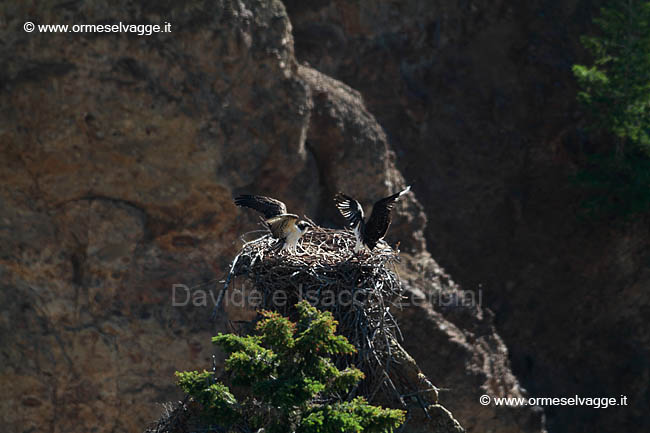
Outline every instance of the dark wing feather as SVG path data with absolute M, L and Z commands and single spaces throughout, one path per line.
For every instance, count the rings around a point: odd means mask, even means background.
M 251 208 L 261 213 L 268 219 L 286 213 L 286 205 L 280 201 L 266 196 L 248 195 L 240 195 L 233 200 L 237 206 Z
M 266 220 L 265 222 L 274 237 L 278 239 L 282 239 L 286 238 L 289 233 L 292 224 L 294 224 L 298 221 L 299 217 L 293 214 L 282 214 Z
M 391 212 L 397 200 L 403 195 L 410 191 L 410 187 L 407 187 L 406 189 L 378 201 L 374 204 L 372 212 L 365 226 L 365 229 L 363 235 L 363 241 L 371 250 L 376 246 L 377 242 L 385 236 L 392 220 L 391 216 Z
M 340 213 L 344 216 L 348 223 L 350 227 L 354 227 L 361 221 L 363 221 L 364 215 L 363 209 L 359 202 L 352 198 L 342 193 L 338 193 L 334 199 L 336 206 Z

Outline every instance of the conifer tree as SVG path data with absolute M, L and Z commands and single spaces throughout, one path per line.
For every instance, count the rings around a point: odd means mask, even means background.
M 373 406 L 361 397 L 346 399 L 350 391 L 365 375 L 353 366 L 340 371 L 333 363 L 332 357 L 354 353 L 355 349 L 344 336 L 335 335 L 337 323 L 330 312 L 322 312 L 303 301 L 296 305 L 299 317 L 298 323 L 294 323 L 274 312 L 262 312 L 263 319 L 256 325 L 256 335 L 244 336 L 220 334 L 213 338 L 213 342 L 222 348 L 228 356 L 225 365 L 233 391 L 226 385 L 217 381 L 212 372 L 177 372 L 179 386 L 202 407 L 203 415 L 210 424 L 215 424 L 231 431 L 256 431 L 262 428 L 267 432 L 327 433 L 332 432 L 391 432 L 404 422 L 404 411 Z
M 611 132 L 619 139 L 619 143 L 631 143 L 650 156 L 650 0 L 619 0 L 601 9 L 600 16 L 594 19 L 600 34 L 582 37 L 583 43 L 593 57 L 593 65 L 574 65 L 573 70 L 581 89 L 578 95 L 579 101 L 588 109 L 594 128 Z
M 610 144 L 606 149 L 589 156 L 589 164 L 579 172 L 576 179 L 591 192 L 584 203 L 591 215 L 614 217 L 622 215 L 626 216 L 650 210 L 650 0 L 614 0 L 600 10 L 600 15 L 593 20 L 599 30 L 597 34 L 583 37 L 582 42 L 593 58 L 592 65 L 574 65 L 573 70 L 580 88 L 578 99 L 587 112 L 590 131 L 602 137 L 611 137 Z

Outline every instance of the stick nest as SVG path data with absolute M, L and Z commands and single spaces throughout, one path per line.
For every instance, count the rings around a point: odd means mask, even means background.
M 261 294 L 261 304 L 257 308 L 274 310 L 293 319 L 296 315 L 292 308 L 300 299 L 305 299 L 321 310 L 331 311 L 338 322 L 338 333 L 346 336 L 357 349 L 356 355 L 338 361 L 343 366 L 353 364 L 367 375 L 358 391 L 370 398 L 384 385 L 388 377 L 385 373 L 391 360 L 391 349 L 401 337 L 400 330 L 389 308 L 402 294 L 402 287 L 393 265 L 399 261 L 398 253 L 381 240 L 372 252 L 365 250 L 358 254 L 353 251 L 356 241 L 353 232 L 314 227 L 301 238 L 296 255 L 279 250 L 279 241 L 267 235 L 246 243 L 233 261 L 224 285 L 224 290 L 239 281 L 252 287 Z

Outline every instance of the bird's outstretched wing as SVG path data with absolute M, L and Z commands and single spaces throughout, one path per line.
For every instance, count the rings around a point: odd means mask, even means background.
M 295 225 L 299 218 L 297 215 L 291 214 L 282 214 L 265 220 L 265 224 L 266 223 L 273 236 L 278 239 L 282 239 L 286 238 L 290 231 L 291 225 Z
M 359 202 L 352 198 L 342 193 L 338 193 L 334 198 L 335 203 L 337 208 L 347 221 L 350 228 L 356 227 L 358 223 L 364 219 L 364 214 L 363 209 Z
M 374 204 L 372 212 L 365 226 L 364 237 L 364 243 L 372 250 L 376 245 L 378 241 L 384 237 L 391 223 L 391 211 L 399 198 L 410 191 L 410 186 L 401 191 L 378 201 Z
M 286 205 L 280 201 L 266 196 L 250 195 L 240 195 L 233 200 L 237 206 L 251 208 L 263 214 L 266 219 L 272 218 L 282 214 L 286 214 Z

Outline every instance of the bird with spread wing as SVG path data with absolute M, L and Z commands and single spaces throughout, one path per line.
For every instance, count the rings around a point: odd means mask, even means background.
M 392 195 L 379 200 L 374 204 L 372 212 L 367 221 L 364 221 L 364 212 L 360 203 L 351 197 L 339 192 L 334 198 L 336 206 L 354 232 L 356 239 L 356 244 L 353 250 L 357 253 L 363 250 L 365 245 L 371 252 L 378 243 L 386 234 L 391 222 L 391 211 L 398 199 L 402 196 L 410 191 L 410 185 L 403 190 Z
M 287 213 L 286 205 L 280 201 L 266 196 L 250 195 L 241 195 L 233 199 L 236 205 L 242 207 L 247 207 L 255 210 L 261 213 L 264 217 L 264 222 L 274 238 L 283 241 L 282 250 L 287 250 L 291 253 L 295 254 L 298 241 L 307 231 L 311 224 L 305 221 L 299 219 L 297 215 Z

